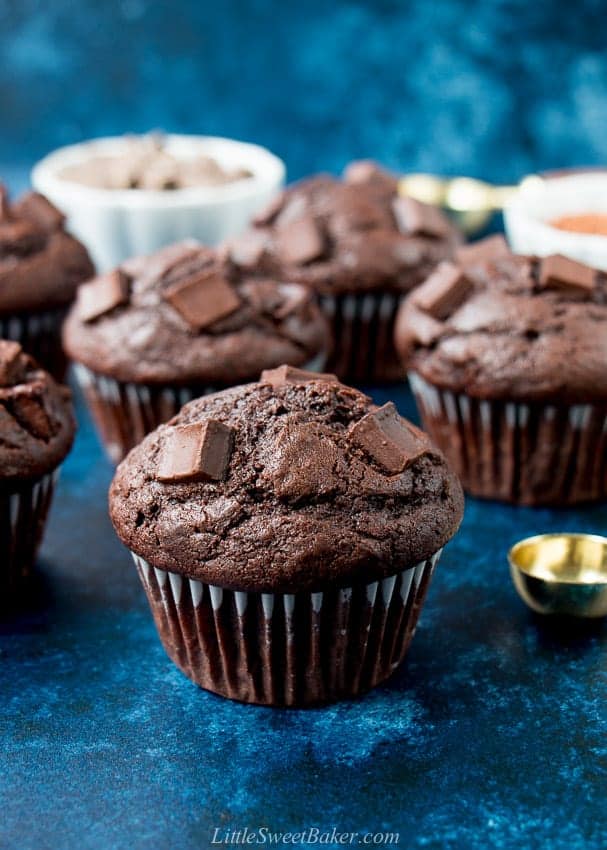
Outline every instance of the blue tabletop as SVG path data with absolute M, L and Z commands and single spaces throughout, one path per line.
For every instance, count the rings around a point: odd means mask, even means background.
M 306 847 L 324 835 L 324 846 L 338 847 L 339 834 L 356 833 L 355 845 L 371 832 L 376 842 L 399 839 L 399 847 L 604 849 L 607 832 L 607 629 L 601 620 L 582 628 L 532 615 L 514 593 L 506 562 L 506 550 L 517 539 L 530 533 L 562 529 L 605 531 L 607 506 L 565 511 L 521 509 L 469 499 L 461 532 L 447 547 L 435 575 L 416 637 L 405 663 L 389 682 L 358 700 L 311 710 L 278 710 L 233 703 L 198 689 L 173 666 L 161 647 L 130 556 L 115 539 L 106 511 L 106 492 L 113 472 L 101 454 L 85 409 L 79 404 L 80 431 L 74 451 L 66 462 L 39 566 L 39 580 L 27 610 L 2 623 L 0 638 L 0 749 L 4 766 L 0 774 L 0 846 L 5 850 L 35 850 L 71 848 L 150 850 L 199 850 L 265 828 L 276 833 L 308 831 Z M 416 418 L 408 390 L 374 391 L 378 403 L 393 396 L 403 414 Z M 255 839 L 269 843 L 269 833 L 260 830 Z

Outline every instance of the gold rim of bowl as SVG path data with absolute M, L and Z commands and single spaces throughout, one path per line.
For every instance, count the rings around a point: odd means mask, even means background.
M 508 557 L 512 579 L 518 593 L 526 604 L 538 613 L 565 615 L 580 617 L 601 617 L 607 615 L 607 537 L 595 534 L 563 532 L 537 535 L 519 541 L 509 550 Z

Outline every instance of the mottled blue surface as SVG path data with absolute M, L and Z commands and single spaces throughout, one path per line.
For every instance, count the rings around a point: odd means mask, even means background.
M 190 0 L 52 0 L 0 0 L 0 167 L 19 161 L 25 165 L 54 147 L 94 135 L 162 127 L 168 130 L 225 134 L 266 144 L 286 159 L 292 178 L 317 169 L 340 170 L 350 157 L 374 155 L 393 167 L 467 173 L 497 180 L 512 180 L 533 169 L 606 162 L 607 61 L 604 4 L 599 0 L 529 2 L 525 0 L 341 0 L 286 3 L 275 0 L 225 0 L 213 3 Z
M 0 752 L 0 847 L 4 850 L 114 850 L 195 850 L 211 846 L 213 828 L 295 830 L 313 826 L 344 831 L 398 831 L 402 847 L 474 850 L 547 847 L 562 850 L 600 850 L 607 834 L 607 626 L 600 621 L 583 630 L 554 625 L 529 613 L 515 594 L 506 565 L 506 549 L 523 534 L 559 529 L 606 530 L 607 506 L 564 512 L 512 508 L 469 500 L 462 532 L 447 548 L 436 573 L 409 658 L 389 683 L 359 700 L 317 710 L 274 710 L 232 703 L 197 689 L 172 665 L 161 648 L 133 565 L 114 537 L 106 514 L 105 495 L 112 471 L 99 452 L 86 415 L 80 410 L 82 426 L 75 451 L 66 464 L 40 565 L 43 584 L 35 611 L 14 618 L 0 628 Z M 402 412 L 413 414 L 411 396 L 401 390 L 396 397 Z

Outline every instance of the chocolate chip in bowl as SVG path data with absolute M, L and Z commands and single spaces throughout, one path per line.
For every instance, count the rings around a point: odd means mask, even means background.
M 253 175 L 250 169 L 243 167 L 225 167 L 214 157 L 193 151 L 187 156 L 178 156 L 172 152 L 164 134 L 150 134 L 142 136 L 126 136 L 123 149 L 119 152 L 92 155 L 88 160 L 65 166 L 59 173 L 60 178 L 87 186 L 105 189 L 128 190 L 173 191 L 184 188 L 220 186 L 240 180 L 250 179 Z
M 266 149 L 247 143 L 215 137 L 167 134 L 138 137 L 125 136 L 93 140 L 54 151 L 38 163 L 32 171 L 32 184 L 65 210 L 71 227 L 90 249 L 98 269 L 103 272 L 110 270 L 133 256 L 150 254 L 170 244 L 193 237 L 208 245 L 214 245 L 244 230 L 253 216 L 275 196 L 284 183 L 285 167 L 283 162 Z

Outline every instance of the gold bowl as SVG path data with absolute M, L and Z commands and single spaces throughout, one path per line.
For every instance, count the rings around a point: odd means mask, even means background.
M 517 186 L 497 186 L 475 178 L 465 177 L 444 178 L 432 174 L 412 173 L 403 176 L 399 181 L 398 190 L 400 195 L 413 197 L 417 200 L 441 207 L 446 210 L 463 232 L 469 236 L 475 235 L 486 227 L 494 213 L 502 209 L 516 193 L 534 183 L 543 182 L 538 175 L 529 175 Z
M 518 593 L 528 606 L 539 613 L 594 618 L 607 615 L 607 538 L 598 535 L 575 533 L 555 533 L 535 536 L 520 541 L 510 549 L 508 556 L 512 578 Z

